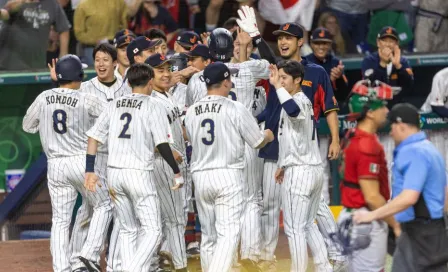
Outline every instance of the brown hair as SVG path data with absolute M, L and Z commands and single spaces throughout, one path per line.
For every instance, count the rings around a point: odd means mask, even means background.
M 339 23 L 337 18 L 333 13 L 329 12 L 325 12 L 320 15 L 318 22 L 318 27 L 325 27 L 326 29 L 326 24 L 327 20 L 331 17 L 335 17 L 337 24 L 337 28 L 336 33 L 333 37 L 334 42 L 336 46 L 335 49 L 337 55 L 345 55 L 346 51 L 345 42 L 342 36 Z

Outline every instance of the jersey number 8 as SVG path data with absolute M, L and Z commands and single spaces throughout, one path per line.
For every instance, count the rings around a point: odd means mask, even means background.
M 65 134 L 67 131 L 67 124 L 66 126 L 67 115 L 65 111 L 63 110 L 58 109 L 53 112 L 53 127 L 55 132 L 59 134 Z
M 215 125 L 213 120 L 211 119 L 204 119 L 201 123 L 201 127 L 206 127 L 208 123 L 208 128 L 209 126 L 207 133 L 211 136 L 209 137 L 203 137 L 202 140 L 203 144 L 208 145 L 212 145 L 214 141 L 215 137 L 214 128 L 215 130 Z

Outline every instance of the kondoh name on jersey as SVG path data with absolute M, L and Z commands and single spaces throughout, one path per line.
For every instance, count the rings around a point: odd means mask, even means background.
M 124 107 L 141 109 L 142 103 L 144 101 L 140 101 L 135 99 L 122 99 L 117 101 L 116 106 L 117 108 Z
M 64 104 L 69 106 L 76 107 L 78 100 L 77 98 L 67 97 L 63 95 L 52 95 L 46 97 L 47 105 L 58 103 L 56 104 Z
M 205 113 L 219 113 L 222 106 L 222 104 L 216 103 L 212 103 L 210 107 L 210 104 L 208 103 L 204 105 L 199 105 L 195 106 L 195 111 L 196 115 L 199 115 Z

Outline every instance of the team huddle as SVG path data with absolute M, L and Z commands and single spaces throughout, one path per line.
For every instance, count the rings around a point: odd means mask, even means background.
M 29 108 L 23 122 L 23 129 L 30 133 L 40 133 L 43 148 L 48 158 L 48 184 L 53 210 L 53 223 L 51 233 L 51 249 L 54 271 L 101 271 L 99 264 L 100 256 L 108 237 L 107 271 L 160 271 L 159 257 L 169 256 L 176 271 L 187 271 L 187 248 L 184 237 L 188 213 L 193 211 L 193 195 L 201 226 L 200 256 L 202 271 L 229 271 L 238 262 L 249 271 L 276 271 L 275 249 L 278 241 L 280 208 L 282 208 L 292 261 L 291 271 L 307 271 L 309 247 L 316 271 L 333 271 L 347 261 L 328 234 L 336 232 L 336 222 L 321 194 L 324 186 L 323 161 L 319 150 L 317 122 L 321 112 L 326 115 L 333 139 L 329 147 L 329 159 L 337 159 L 339 151 L 337 106 L 328 76 L 324 69 L 299 57 L 303 32 L 299 26 L 287 23 L 276 32 L 284 61 L 277 63 L 257 29 L 253 10 L 245 6 L 239 11 L 241 31 L 233 35 L 226 29 L 218 28 L 209 35 L 207 44 L 192 45 L 188 51 L 169 58 L 156 51 L 161 41 L 140 37 L 133 37 L 123 30 L 113 46 L 106 44 L 98 45 L 93 52 L 97 77 L 82 83 L 84 74 L 81 62 L 75 55 L 68 55 L 55 62 L 52 73 L 59 85 L 40 94 Z M 70 239 L 70 223 L 78 192 L 84 201 L 78 211 Z M 116 60 L 124 51 L 130 63 L 127 69 L 115 69 Z M 263 59 L 249 59 L 253 44 L 257 46 Z M 260 87 L 262 82 L 271 84 L 272 89 Z M 109 238 L 108 229 L 112 221 L 113 227 Z

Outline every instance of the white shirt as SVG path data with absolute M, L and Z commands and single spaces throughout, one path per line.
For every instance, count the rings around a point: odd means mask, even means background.
M 104 110 L 106 103 L 97 97 L 76 90 L 60 88 L 56 88 L 45 91 L 39 95 L 28 109 L 23 121 L 23 130 L 29 133 L 35 133 L 39 132 L 43 149 L 48 159 L 80 155 L 85 155 L 87 148 L 87 137 L 86 133 L 94 121 Z
M 161 143 L 171 143 L 171 133 L 167 118 L 159 118 L 162 116 L 166 116 L 163 107 L 153 98 L 147 95 L 139 94 L 130 94 L 119 98 L 110 103 L 107 110 L 102 113 L 93 127 L 87 133 L 88 136 L 93 138 L 102 143 L 108 141 L 109 145 L 108 167 L 144 170 L 153 170 L 154 152 L 154 148 Z
M 191 172 L 215 169 L 243 169 L 245 166 L 244 153 L 245 155 L 245 142 L 251 147 L 256 148 L 264 139 L 264 134 L 259 128 L 256 122 L 249 111 L 240 103 L 231 100 L 221 96 L 212 96 L 208 95 L 188 108 L 185 119 L 186 130 L 192 146 Z
M 425 102 L 421 108 L 421 111 L 425 113 L 433 112 L 431 106 L 443 106 L 448 107 L 448 68 L 444 68 L 436 74 L 433 78 L 432 86 L 431 91 Z
M 298 116 L 294 117 L 289 116 L 283 108 L 280 117 L 280 122 L 278 134 L 279 146 L 279 154 L 278 167 L 284 167 L 298 165 L 320 165 L 322 162 L 318 145 L 317 132 L 312 103 L 303 92 L 298 92 L 293 97 L 294 102 L 299 106 L 300 112 Z

